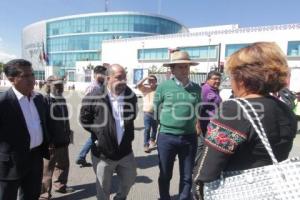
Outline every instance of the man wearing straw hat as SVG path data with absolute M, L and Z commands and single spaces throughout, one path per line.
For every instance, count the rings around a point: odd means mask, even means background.
M 170 189 L 170 181 L 172 177 L 173 168 L 176 155 L 178 155 L 180 172 L 179 195 L 179 200 L 191 200 L 192 172 L 194 166 L 197 138 L 196 134 L 200 128 L 196 128 L 196 116 L 199 116 L 199 109 L 201 98 L 201 90 L 199 85 L 189 80 L 190 66 L 198 65 L 198 63 L 191 61 L 187 52 L 180 51 L 176 51 L 171 53 L 171 61 L 163 65 L 167 67 L 170 67 L 173 78 L 162 83 L 158 87 L 155 94 L 154 103 L 155 116 L 158 118 L 160 126 L 157 144 L 158 148 L 159 164 L 160 172 L 158 182 L 159 186 L 160 200 L 170 200 L 169 187 Z

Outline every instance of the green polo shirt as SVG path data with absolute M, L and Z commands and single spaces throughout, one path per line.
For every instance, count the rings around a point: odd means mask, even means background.
M 181 85 L 176 83 L 177 82 L 173 79 L 166 81 L 162 83 L 157 87 L 154 99 L 154 109 L 155 115 L 158 119 L 160 124 L 159 132 L 166 133 L 176 135 L 195 134 L 196 132 L 195 128 L 196 118 L 197 114 L 199 116 L 200 103 L 201 99 L 201 89 L 199 85 L 195 83 L 191 82 L 185 87 Z

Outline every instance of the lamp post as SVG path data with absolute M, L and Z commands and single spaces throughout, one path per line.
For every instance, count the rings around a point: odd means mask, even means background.
M 144 68 L 143 64 L 144 58 L 145 60 L 144 46 L 144 40 L 142 43 L 142 51 L 141 60 L 141 64 L 142 68 Z
M 105 0 L 105 12 L 108 12 L 108 8 L 109 0 Z
M 158 14 L 161 14 L 161 0 L 158 0 Z
M 207 59 L 207 76 L 209 72 L 210 57 L 210 46 L 211 40 L 211 36 L 209 33 L 208 38 L 208 44 Z
M 62 72 L 64 74 L 61 76 L 65 77 L 66 66 L 67 60 L 67 55 L 64 55 L 64 60 L 62 68 Z
M 66 65 L 64 63 L 63 68 L 63 77 L 66 77 Z

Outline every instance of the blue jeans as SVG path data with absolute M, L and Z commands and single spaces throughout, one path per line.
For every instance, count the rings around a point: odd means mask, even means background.
M 92 145 L 92 139 L 90 136 L 80 151 L 79 155 L 77 160 L 85 160 L 86 158 L 86 156 L 90 150 Z
M 155 121 L 153 113 L 144 112 L 144 127 L 145 125 L 144 134 L 144 145 L 148 146 L 149 144 L 149 140 L 155 141 L 156 140 L 157 128 L 158 125 L 156 119 Z M 151 136 L 150 134 L 151 132 Z
M 172 177 L 173 168 L 176 155 L 178 155 L 179 163 L 180 176 L 179 191 L 179 200 L 191 200 L 192 175 L 194 165 L 197 141 L 196 134 L 182 135 L 174 135 L 163 133 L 159 133 L 158 138 L 157 145 L 158 149 L 159 165 L 160 172 L 158 182 L 159 186 L 160 200 L 171 200 L 169 192 L 170 186 L 170 181 Z

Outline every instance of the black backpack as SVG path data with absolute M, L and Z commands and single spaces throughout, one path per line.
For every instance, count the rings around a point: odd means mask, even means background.
M 293 110 L 295 107 L 296 106 L 295 101 L 297 98 L 295 94 L 291 92 L 288 88 L 285 88 L 281 89 L 278 93 L 281 100 L 286 103 L 291 110 Z

